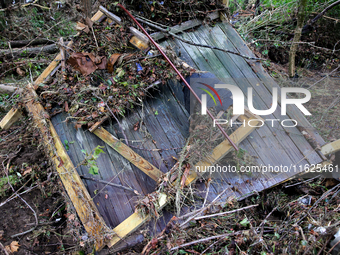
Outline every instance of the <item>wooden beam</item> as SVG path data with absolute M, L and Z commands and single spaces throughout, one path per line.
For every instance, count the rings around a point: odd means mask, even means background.
M 20 118 L 22 117 L 21 111 L 18 109 L 16 109 L 12 108 L 1 121 L 0 123 L 0 127 L 5 130 L 9 129 L 11 126 L 13 124 Z
M 99 127 L 92 132 L 115 150 L 137 167 L 150 177 L 157 182 L 158 182 L 161 177 L 163 174 L 161 171 L 151 164 L 146 160 L 136 153 L 129 147 L 123 143 L 103 128 Z
M 42 137 L 45 148 L 49 154 L 61 179 L 69 197 L 85 229 L 89 235 L 95 242 L 96 248 L 102 247 L 105 243 L 104 236 L 108 234 L 113 233 L 106 225 L 87 190 L 70 158 L 69 157 L 58 135 L 50 120 L 48 119 L 48 115 L 41 104 L 36 101 L 37 97 L 38 97 L 32 85 L 28 84 L 28 92 L 24 100 L 27 102 L 26 107 L 29 113 L 32 114 L 34 123 L 39 130 Z
M 337 140 L 333 142 L 327 144 L 321 147 L 321 151 L 323 155 L 326 155 L 340 151 L 340 139 L 338 140 Z

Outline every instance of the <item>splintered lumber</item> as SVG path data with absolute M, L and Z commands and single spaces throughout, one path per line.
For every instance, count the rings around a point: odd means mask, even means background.
M 150 177 L 157 182 L 158 182 L 161 177 L 163 174 L 162 172 L 138 154 L 134 152 L 131 148 L 126 145 L 103 128 L 102 127 L 98 127 L 97 129 L 92 132 L 120 154 Z
M 4 130 L 6 130 L 10 128 L 12 124 L 14 124 L 22 115 L 21 116 L 21 111 L 18 109 L 16 109 L 12 108 L 1 121 L 0 123 L 0 127 Z
M 44 109 L 42 105 L 36 101 L 37 95 L 32 85 L 28 84 L 28 92 L 25 98 L 27 110 L 33 117 L 36 127 L 38 128 L 43 139 L 44 145 L 52 160 L 75 209 L 84 227 L 89 235 L 95 242 L 96 248 L 102 247 L 105 243 L 105 236 L 113 233 L 106 225 L 99 213 L 83 182 L 78 174 L 76 169 L 68 155 L 56 131 L 48 117 L 48 113 Z
M 118 24 L 121 24 L 121 19 L 117 16 L 106 9 L 105 7 L 101 6 L 100 5 L 99 10 L 103 13 L 109 18 Z
M 333 142 L 327 144 L 321 147 L 321 151 L 323 155 L 326 155 L 334 153 L 340 151 L 340 139 L 338 140 L 337 140 Z

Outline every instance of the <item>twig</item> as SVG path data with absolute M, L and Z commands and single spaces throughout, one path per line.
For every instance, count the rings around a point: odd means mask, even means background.
M 187 44 L 195 46 L 200 47 L 208 48 L 221 51 L 223 52 L 237 55 L 246 59 L 253 60 L 265 60 L 261 58 L 256 58 L 243 55 L 237 52 L 232 51 L 220 48 L 213 46 L 202 44 L 193 43 L 193 42 L 186 40 L 175 34 L 170 31 L 172 30 L 168 30 L 160 27 L 159 26 L 149 22 L 144 19 L 137 18 L 135 19 L 150 26 L 161 31 L 161 32 L 166 33 Z
M 241 211 L 255 207 L 259 206 L 258 205 L 257 203 L 256 205 L 252 205 L 237 209 L 225 212 L 218 213 L 209 215 L 207 215 L 193 218 L 196 220 L 204 219 L 205 218 L 209 218 L 217 216 L 223 216 L 221 215 L 231 214 L 236 212 Z
M 273 209 L 265 218 L 261 223 L 257 229 L 258 230 L 261 226 L 261 232 L 260 236 L 264 235 L 263 234 L 264 228 L 264 224 L 266 221 L 270 216 L 277 208 L 279 206 L 277 206 L 274 208 Z
M 319 19 L 329 10 L 339 4 L 340 4 L 340 0 L 337 1 L 328 6 L 313 19 L 310 24 L 311 26 Z
M 320 177 L 322 175 L 317 175 L 319 176 L 316 176 L 312 178 L 308 179 L 304 181 L 299 182 L 289 185 L 284 186 L 284 188 L 286 188 L 299 185 L 300 184 L 306 183 L 311 181 Z
M 320 255 L 325 248 L 326 246 L 332 238 L 334 236 L 330 235 L 328 239 L 326 241 L 323 246 L 320 250 L 317 255 Z M 305 254 L 307 254 L 306 252 Z
M 176 250 L 180 248 L 188 246 L 199 243 L 204 242 L 215 239 L 219 238 L 223 238 L 229 236 L 237 235 L 241 234 L 246 231 L 237 231 L 238 232 L 223 234 L 209 237 L 197 240 L 184 244 L 171 248 L 171 252 L 172 250 Z M 247 231 L 249 230 L 245 230 Z
M 338 242 L 334 244 L 331 248 L 326 254 L 326 255 L 330 254 L 331 251 L 339 244 L 340 244 L 340 239 Z
M 222 240 L 224 239 L 222 238 L 220 238 L 220 239 L 213 243 L 203 251 L 200 255 L 202 255 L 206 253 L 209 249 L 217 243 L 221 241 Z
M 307 88 L 308 90 L 323 80 L 329 76 L 340 68 L 340 65 L 331 72 L 321 79 L 313 84 Z
M 4 205 L 14 199 L 20 195 L 22 195 L 29 192 L 33 189 L 37 187 L 39 185 L 35 185 L 37 186 L 34 186 L 26 190 L 19 194 L 15 194 L 14 196 L 9 198 L 3 202 L 1 204 L 0 202 L 0 207 Z
M 180 225 L 180 227 L 182 227 L 197 216 L 203 211 L 205 210 L 216 202 L 222 195 L 223 194 L 229 189 L 231 188 L 229 187 L 225 189 L 215 198 L 215 199 L 206 206 L 201 208 L 201 209 L 198 210 L 187 214 L 179 218 L 183 218 L 193 214 L 195 215 L 190 217 Z
M 82 179 L 89 180 L 101 183 L 106 184 L 110 186 L 117 187 L 115 188 L 120 188 L 125 190 L 133 192 L 138 195 L 139 195 L 138 191 L 131 188 L 127 187 L 121 185 L 106 181 L 93 178 L 90 177 L 80 176 Z
M 2 249 L 5 254 L 5 255 L 9 255 L 9 254 L 1 242 L 0 243 L 0 248 Z
M 105 101 L 100 97 L 94 93 L 92 93 L 92 94 L 103 102 L 107 108 L 118 124 L 121 130 L 125 140 L 127 146 L 128 145 L 129 145 L 127 137 L 121 124 L 117 118 L 113 113 L 111 109 L 108 105 L 106 101 Z

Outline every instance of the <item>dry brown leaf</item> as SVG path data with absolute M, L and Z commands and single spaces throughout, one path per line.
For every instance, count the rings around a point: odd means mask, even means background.
M 66 101 L 65 100 L 64 106 L 65 112 L 68 112 L 69 110 L 68 102 Z
M 118 59 L 121 55 L 122 54 L 116 53 L 114 55 L 113 53 L 108 61 L 107 66 L 107 68 L 109 73 L 112 73 L 114 71 L 113 67 L 115 63 L 116 63 Z
M 70 214 L 68 217 L 69 220 L 74 221 L 75 219 L 75 215 L 74 214 Z
M 17 252 L 20 246 L 18 242 L 16 241 L 12 241 L 10 245 L 9 246 L 5 246 L 6 251 L 10 253 L 12 253 Z
M 25 171 L 23 172 L 23 176 L 30 173 L 32 170 L 32 168 L 31 167 L 27 167 Z
M 18 67 L 17 66 L 16 71 L 18 74 L 18 75 L 23 76 L 25 76 L 25 72 L 20 68 Z

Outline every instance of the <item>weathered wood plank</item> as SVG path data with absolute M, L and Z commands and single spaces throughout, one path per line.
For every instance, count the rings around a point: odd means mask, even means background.
M 36 102 L 37 95 L 32 85 L 28 85 L 29 92 L 26 96 L 25 101 L 27 102 L 26 107 L 29 113 L 31 113 L 36 124 L 43 138 L 44 144 L 57 170 L 67 192 L 76 210 L 79 217 L 88 233 L 95 242 L 96 248 L 103 246 L 106 240 L 102 239 L 104 235 L 111 232 L 106 225 L 99 213 L 76 170 L 50 120 L 45 118 L 44 116 L 48 116 L 43 107 L 40 103 Z
M 340 151 L 340 140 L 336 140 L 336 141 L 329 143 L 321 147 L 321 152 L 325 155 L 326 155 Z
M 13 108 L 12 108 L 1 121 L 0 123 L 0 127 L 4 130 L 6 130 L 10 128 L 18 119 L 22 117 L 21 110 Z
M 219 59 L 228 70 L 232 70 L 233 76 L 238 85 L 246 95 L 248 87 L 253 87 L 254 95 L 253 100 L 255 109 L 269 109 L 272 104 L 272 96 L 262 83 L 243 59 L 237 56 L 217 51 L 213 51 Z M 309 162 L 302 160 L 304 156 L 300 151 L 296 144 L 308 145 L 306 148 L 300 148 L 305 152 L 310 152 L 310 147 L 297 128 L 292 127 L 290 128 L 284 128 L 277 122 L 273 125 L 267 125 L 271 132 L 265 138 L 271 138 L 278 141 L 282 146 L 286 153 L 291 159 L 292 162 L 300 162 L 301 165 Z M 226 40 L 226 38 L 220 35 L 224 34 L 222 30 L 218 27 L 211 28 L 211 33 L 207 34 L 205 29 L 201 29 L 196 32 L 209 44 L 213 43 L 219 47 L 225 47 L 231 50 L 236 51 L 232 44 Z M 281 120 L 286 119 L 280 114 L 281 108 L 279 105 L 274 113 L 265 117 L 268 119 L 274 119 Z M 296 134 L 293 140 L 292 136 Z
M 117 226 L 120 222 L 126 219 L 134 210 L 134 206 L 133 201 L 134 193 L 125 191 L 111 186 L 96 183 L 93 185 L 97 186 L 97 191 L 93 190 L 93 197 L 97 199 L 96 203 L 98 210 L 105 212 L 106 217 L 111 220 L 110 226 L 113 227 Z M 99 171 L 99 178 L 106 181 L 125 186 L 129 186 L 134 189 L 139 190 L 139 185 L 133 178 L 130 183 L 124 182 L 124 177 L 128 174 L 121 168 L 116 168 L 116 166 L 112 160 L 106 147 L 106 143 L 102 140 L 88 131 L 84 131 L 85 138 L 90 146 L 87 150 L 88 152 L 92 150 L 98 145 L 104 147 L 101 149 L 105 152 L 96 160 Z M 89 173 L 87 176 L 91 176 Z
M 150 214 L 143 217 L 139 214 L 135 212 L 134 214 L 133 214 L 115 228 L 113 230 L 118 236 L 113 237 L 110 242 L 109 247 L 111 247 L 116 244 L 134 231 L 143 224 L 150 219 Z M 211 158 L 215 163 L 221 158 L 233 149 L 233 148 L 227 140 L 225 140 L 214 149 Z M 230 136 L 234 143 L 238 144 L 250 134 L 255 128 L 250 126 L 246 127 L 242 127 L 238 129 Z M 198 176 L 196 172 L 192 171 L 186 180 L 185 185 L 189 185 L 196 180 Z M 159 210 L 166 205 L 168 201 L 165 194 L 161 194 L 158 210 Z M 211 162 L 208 163 L 204 161 L 197 163 L 200 165 L 206 164 L 210 166 L 213 163 Z M 237 197 L 230 188 L 228 195 L 233 195 Z
M 154 166 L 148 162 L 136 153 L 130 148 L 115 137 L 108 132 L 103 128 L 99 126 L 93 133 L 96 135 L 105 142 L 127 159 L 133 164 L 140 169 L 154 180 L 157 182 L 162 175 L 163 173 L 158 169 Z

